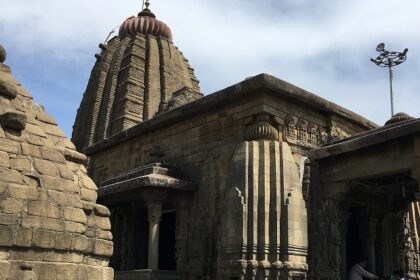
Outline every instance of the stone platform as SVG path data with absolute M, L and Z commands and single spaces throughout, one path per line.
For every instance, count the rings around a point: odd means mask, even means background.
M 143 269 L 145 270 L 123 271 L 115 272 L 115 280 L 186 280 L 187 278 L 187 274 L 173 271 L 155 271 L 147 269 Z

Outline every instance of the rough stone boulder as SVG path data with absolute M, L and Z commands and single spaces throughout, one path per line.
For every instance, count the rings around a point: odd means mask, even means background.
M 108 208 L 97 204 L 97 187 L 87 175 L 83 164 L 87 157 L 76 151 L 74 145 L 68 140 L 52 118 L 44 112 L 43 107 L 34 103 L 31 96 L 10 73 L 10 69 L 7 65 L 0 63 L 0 279 L 29 279 L 33 280 L 76 279 L 91 279 L 104 280 L 113 279 L 113 270 L 107 266 L 113 250 Z

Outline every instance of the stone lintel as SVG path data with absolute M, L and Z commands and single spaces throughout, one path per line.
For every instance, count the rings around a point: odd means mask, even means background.
M 184 181 L 171 177 L 159 175 L 148 175 L 108 185 L 101 187 L 98 190 L 99 197 L 103 198 L 109 196 L 117 194 L 121 194 L 130 191 L 140 191 L 150 189 L 157 189 L 179 191 L 185 191 L 189 192 L 194 191 L 194 189 L 191 184 L 191 183 Z

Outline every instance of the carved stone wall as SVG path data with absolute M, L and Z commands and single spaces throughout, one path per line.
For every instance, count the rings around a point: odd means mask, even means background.
M 294 279 L 295 276 L 306 280 L 307 265 L 306 260 L 308 242 L 307 237 L 307 214 L 301 186 L 297 166 L 289 146 L 286 142 L 278 142 L 278 131 L 270 124 L 269 119 L 258 116 L 256 122 L 248 127 L 248 140 L 239 145 L 231 161 L 227 186 L 222 210 L 221 225 L 220 273 L 226 277 L 239 277 L 243 279 Z
M 306 277 L 307 270 L 306 261 L 305 210 L 306 204 L 304 199 L 311 191 L 307 175 L 303 176 L 299 167 L 311 148 L 320 144 L 315 132 L 319 128 L 328 142 L 327 126 L 331 121 L 331 114 L 325 114 L 311 107 L 304 106 L 298 102 L 286 101 L 280 96 L 267 94 L 264 88 L 253 91 L 249 90 L 246 85 L 240 84 L 215 94 L 203 97 L 189 104 L 169 111 L 106 140 L 91 149 L 93 178 L 98 185 L 105 180 L 146 164 L 151 160 L 151 153 L 157 146 L 163 155 L 162 162 L 177 169 L 179 177 L 195 182 L 196 188 L 192 201 L 185 210 L 188 214 L 187 232 L 177 245 L 177 261 L 179 271 L 188 272 L 192 278 L 205 279 L 222 279 L 229 276 L 238 277 L 245 271 L 248 276 L 254 273 L 261 275 L 280 273 L 282 277 Z M 305 120 L 299 143 L 290 141 L 285 134 L 287 115 Z M 356 126 L 345 132 L 351 134 L 364 129 L 364 125 Z M 270 230 L 276 225 L 274 215 L 279 215 L 278 232 Z M 247 228 L 242 239 L 235 237 L 243 227 Z M 301 177 L 305 178 L 305 197 L 302 191 Z M 256 222 L 252 224 L 250 219 L 255 211 Z M 238 97 L 243 92 L 249 92 L 246 98 Z M 351 122 L 343 117 L 342 123 Z M 309 129 L 304 128 L 310 119 Z M 179 227 L 186 223 L 178 221 Z M 238 226 L 225 227 L 231 223 Z M 278 242 L 273 234 L 280 236 Z M 242 83 L 251 83 L 252 79 Z M 279 190 L 278 196 L 273 194 Z M 184 232 L 178 228 L 176 232 Z
M 31 96 L 10 73 L 10 67 L 0 63 L 0 279 L 29 279 L 33 280 L 56 279 L 89 279 L 108 280 L 113 279 L 113 269 L 108 267 L 108 261 L 112 253 L 112 236 L 110 232 L 109 212 L 107 208 L 96 203 L 97 195 L 97 188 L 94 182 L 88 177 L 84 166 L 85 156 L 77 152 L 73 144 L 68 140 L 52 118 L 44 112 L 43 107 L 34 103 Z

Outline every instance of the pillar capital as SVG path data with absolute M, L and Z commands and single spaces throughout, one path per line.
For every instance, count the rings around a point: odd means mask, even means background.
M 148 207 L 153 206 L 160 205 L 160 206 L 165 202 L 167 195 L 167 191 L 163 189 L 148 189 L 142 191 L 142 196 L 144 199 Z

